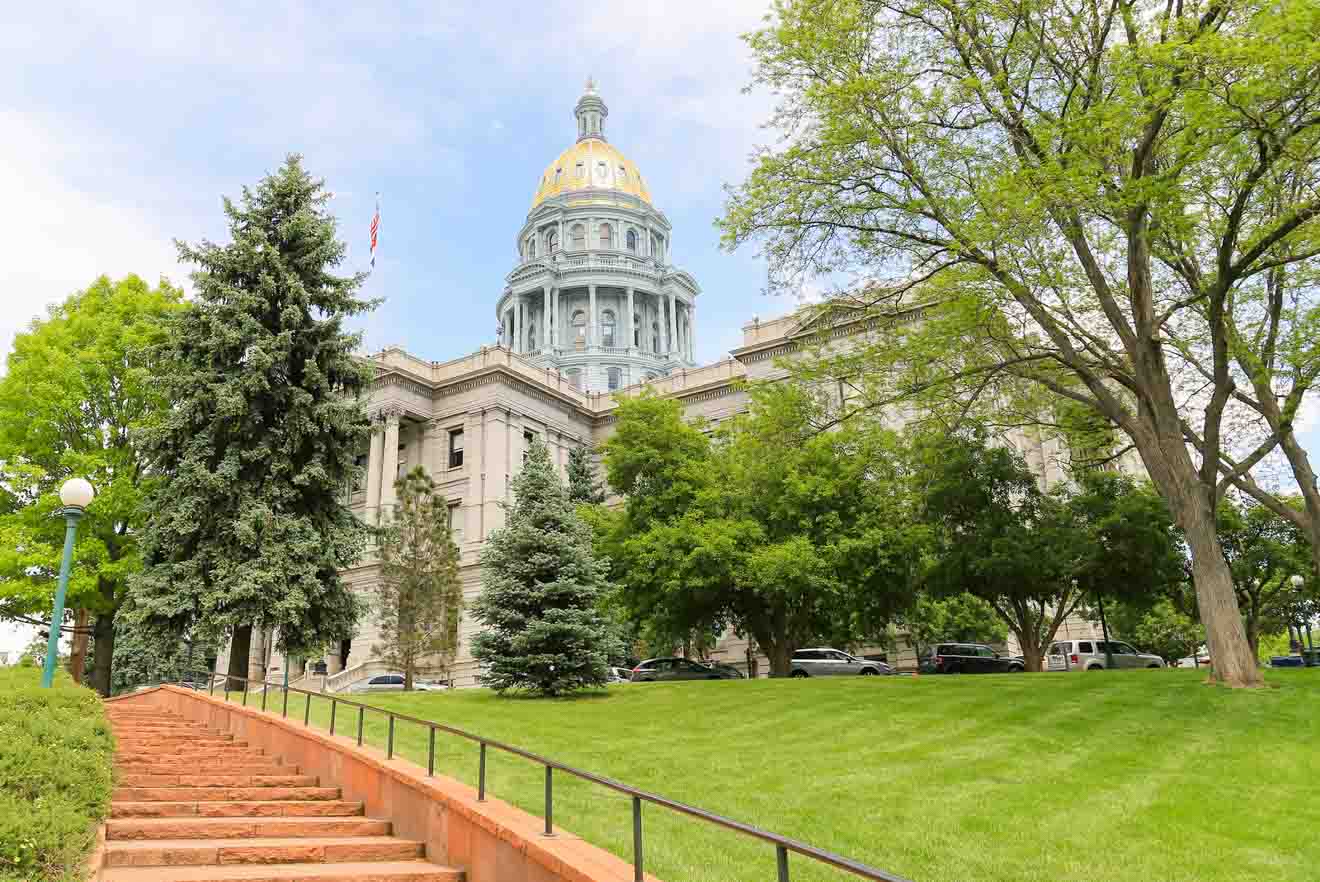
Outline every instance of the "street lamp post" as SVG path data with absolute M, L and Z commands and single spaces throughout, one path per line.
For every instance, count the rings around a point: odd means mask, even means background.
M 93 486 L 83 478 L 71 478 L 60 487 L 60 497 L 63 507 L 56 513 L 65 516 L 66 529 L 61 568 L 55 597 L 42 680 L 42 688 L 51 688 L 58 657 L 58 645 L 64 611 L 65 599 L 78 523 L 94 496 Z

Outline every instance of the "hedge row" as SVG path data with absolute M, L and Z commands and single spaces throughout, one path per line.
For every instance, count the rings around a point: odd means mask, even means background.
M 84 867 L 94 843 L 96 825 L 105 817 L 111 796 L 113 742 L 102 703 L 94 691 L 78 686 L 61 671 L 53 689 L 40 689 L 40 669 L 28 667 L 0 668 L 0 882 L 73 882 L 82 878 Z

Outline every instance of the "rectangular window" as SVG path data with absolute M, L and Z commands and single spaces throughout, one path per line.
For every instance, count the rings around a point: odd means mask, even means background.
M 464 537 L 463 520 L 463 513 L 461 503 L 451 503 L 448 507 L 448 525 L 451 537 L 456 544 L 461 546 Z
M 463 429 L 455 429 L 449 431 L 449 448 L 448 467 L 453 469 L 462 467 L 464 460 L 463 456 L 464 446 L 464 433 Z
M 523 433 L 523 437 L 525 446 L 523 456 L 523 461 L 525 462 L 531 447 L 537 438 L 537 434 L 534 432 L 526 429 Z
M 407 448 L 407 444 L 399 444 L 398 449 L 398 454 L 396 470 L 396 479 L 401 479 L 408 473 Z
M 1078 645 L 1078 652 L 1088 654 L 1094 652 L 1091 641 L 1080 641 Z

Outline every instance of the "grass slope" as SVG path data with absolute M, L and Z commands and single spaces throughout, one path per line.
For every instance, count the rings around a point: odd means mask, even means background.
M 564 700 L 503 699 L 482 690 L 367 697 L 369 701 L 404 713 L 455 725 L 838 852 L 921 882 L 1224 882 L 1309 879 L 1320 861 L 1320 671 L 1270 672 L 1268 690 L 1236 692 L 1203 685 L 1196 671 L 1138 671 L 1107 674 L 736 681 L 621 685 L 606 693 Z M 774 879 L 774 848 L 649 806 L 645 811 L 646 867 L 666 882 Z M 630 859 L 631 817 L 628 799 L 559 775 L 555 782 L 555 824 Z M 491 751 L 488 768 L 490 793 L 540 814 L 544 773 L 526 761 Z M 437 736 L 437 771 L 475 784 L 477 746 L 443 734 Z M 426 732 L 400 723 L 397 752 L 426 764 Z M 794 882 L 854 878 L 795 857 L 790 860 Z M 383 745 L 385 723 L 367 715 L 367 740 Z M 357 712 L 340 707 L 337 730 L 355 732 Z M 316 699 L 311 717 L 325 726 L 329 702 Z M 304 707 L 295 695 L 288 715 L 301 719 Z
M 82 879 L 85 862 L 93 846 L 96 823 L 105 816 L 111 795 L 113 742 L 99 697 L 60 672 L 52 689 L 40 689 L 41 670 L 30 667 L 0 668 L 0 882 L 71 882 Z

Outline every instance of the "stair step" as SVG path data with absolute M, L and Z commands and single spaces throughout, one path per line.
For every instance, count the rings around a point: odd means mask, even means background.
M 317 787 L 319 782 L 317 776 L 272 773 L 240 774 L 215 773 L 201 774 L 133 773 L 125 772 L 119 776 L 118 782 L 122 787 L 139 788 L 201 787 Z
M 181 775 L 198 774 L 199 767 L 196 762 L 184 759 L 153 761 L 139 757 L 125 757 L 116 758 L 114 768 L 122 775 Z M 277 759 L 262 756 L 251 761 L 207 764 L 206 769 L 217 775 L 299 775 L 299 767 L 295 765 L 281 765 Z
M 419 861 L 388 861 L 390 862 L 312 863 L 264 866 L 240 865 L 209 867 L 108 867 L 103 874 L 103 882 L 232 882 L 237 879 L 246 882 L 355 882 L 462 882 L 462 871 Z
M 302 801 L 339 799 L 341 792 L 337 787 L 304 786 L 300 787 L 165 787 L 159 788 L 125 787 L 115 790 L 112 794 L 112 801 L 144 802 L 149 801 L 185 802 L 192 801 L 256 801 L 295 800 Z
M 181 802 L 151 801 L 135 802 L 129 801 L 111 802 L 111 818 L 163 818 L 186 817 L 226 818 L 259 817 L 348 817 L 361 815 L 363 811 L 362 801 L 330 800 L 306 801 L 283 800 L 279 801 L 217 801 Z
M 249 818 L 194 817 L 190 818 L 155 818 L 113 819 L 106 822 L 106 840 L 123 841 L 200 839 L 228 839 L 262 837 L 291 838 L 320 837 L 356 837 L 389 836 L 393 829 L 390 821 L 360 817 L 339 817 L 331 818 L 309 817 Z
M 118 841 L 107 843 L 105 866 L 186 866 L 243 864 L 333 863 L 376 861 L 407 861 L 424 857 L 423 843 L 386 836 L 365 836 L 361 837 L 320 837 L 259 839 L 243 838 L 200 840 L 158 840 Z

